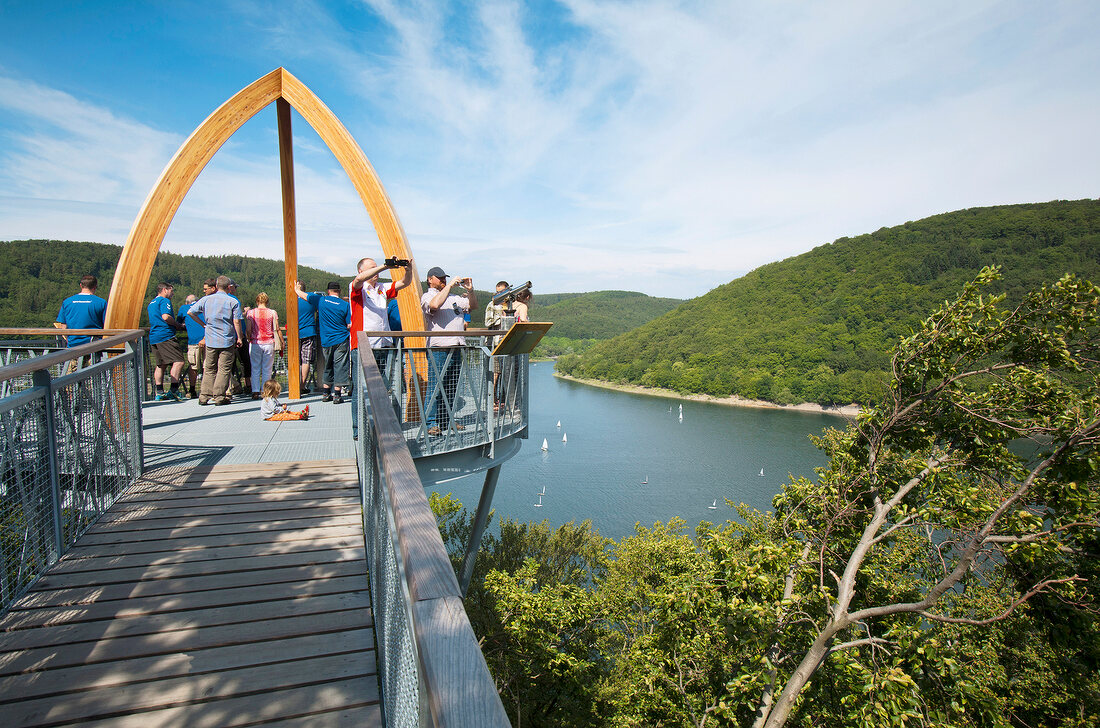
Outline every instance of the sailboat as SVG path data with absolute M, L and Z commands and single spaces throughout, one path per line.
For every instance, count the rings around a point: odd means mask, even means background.
M 648 475 L 646 474 L 641 482 L 641 484 L 648 484 Z
M 536 494 L 540 496 L 540 500 L 542 495 L 545 495 L 546 491 L 545 489 L 546 487 L 544 483 L 542 486 L 542 491 L 538 494 Z
M 713 510 L 717 508 L 717 503 L 716 499 L 715 499 L 710 507 L 709 505 L 708 508 L 709 509 Z
M 563 435 L 562 441 L 563 443 L 567 443 L 567 436 L 564 432 Z
M 682 410 L 679 414 L 679 422 L 683 423 L 683 417 Z
M 670 404 L 668 412 L 671 413 L 672 411 L 672 407 Z
M 535 506 L 533 507 L 542 507 L 543 505 L 541 497 L 541 493 L 539 496 L 539 501 L 533 505 Z
M 558 420 L 556 426 L 559 430 L 561 427 L 561 422 L 562 421 Z
M 683 409 L 682 404 L 679 404 L 679 412 L 682 414 Z
M 548 451 L 548 443 L 545 437 L 541 447 L 542 452 L 543 451 Z
M 764 470 L 762 467 L 759 474 L 760 477 L 764 477 Z

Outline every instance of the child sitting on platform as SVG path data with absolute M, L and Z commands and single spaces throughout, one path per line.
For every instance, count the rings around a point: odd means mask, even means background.
M 279 403 L 277 399 L 282 390 L 279 382 L 273 379 L 264 382 L 262 393 L 262 400 L 260 411 L 262 419 L 269 421 L 309 420 L 309 406 L 298 412 L 289 411 L 287 405 Z

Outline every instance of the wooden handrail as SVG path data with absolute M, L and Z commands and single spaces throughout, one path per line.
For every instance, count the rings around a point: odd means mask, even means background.
M 27 375 L 37 370 L 46 368 L 98 352 L 120 347 L 129 342 L 141 339 L 147 333 L 141 329 L 133 330 L 90 330 L 100 334 L 110 334 L 101 340 L 28 359 L 0 368 L 0 382 Z M 16 331 L 39 331 L 34 329 L 0 329 L 0 333 Z M 85 331 L 83 330 L 68 330 L 51 329 L 47 331 Z
M 395 527 L 413 610 L 415 634 L 423 680 L 433 715 L 431 723 L 437 726 L 509 726 L 509 721 L 464 608 L 458 582 L 399 422 L 390 401 L 390 396 L 373 357 L 361 356 L 359 360 L 371 413 Z M 360 349 L 370 351 L 369 332 L 358 332 Z

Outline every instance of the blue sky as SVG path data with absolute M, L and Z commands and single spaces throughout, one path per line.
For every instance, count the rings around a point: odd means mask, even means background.
M 1091 197 L 1100 195 L 1100 3 L 1092 2 L 697 2 L 409 2 L 64 2 L 0 2 L 0 239 L 53 238 L 122 243 L 147 193 L 178 146 L 209 113 L 243 86 L 282 65 L 313 89 L 346 125 L 375 167 L 394 202 L 421 270 L 437 264 L 486 288 L 498 279 L 534 280 L 536 293 L 616 288 L 684 298 L 701 294 L 758 266 L 843 237 L 964 207 Z M 274 107 L 256 116 L 216 154 L 179 210 L 162 248 L 181 253 L 281 256 L 282 242 Z M 319 138 L 295 115 L 295 149 L 300 261 L 347 275 L 359 257 L 378 253 L 377 239 L 351 185 Z

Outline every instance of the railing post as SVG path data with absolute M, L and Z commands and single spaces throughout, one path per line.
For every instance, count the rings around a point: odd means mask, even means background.
M 49 563 L 55 562 L 64 553 L 61 511 L 61 498 L 59 480 L 59 469 L 56 455 L 58 447 L 52 386 L 51 385 L 52 378 L 48 369 L 40 369 L 33 372 L 32 379 L 34 386 L 42 389 L 44 396 L 47 442 L 47 451 L 51 505 L 51 511 L 54 533 L 54 553 Z
M 143 343 L 146 338 L 142 337 L 138 342 L 127 342 L 126 348 L 133 356 L 133 364 L 132 368 L 134 403 L 132 419 L 130 424 L 134 433 L 132 455 L 134 459 L 135 476 L 139 477 L 144 474 L 143 459 L 143 443 L 142 412 L 144 381 L 144 368 Z
M 459 583 L 462 596 L 466 596 L 472 577 L 477 554 L 487 522 L 496 485 L 499 477 L 501 465 L 496 465 L 487 471 L 474 522 L 462 562 Z

